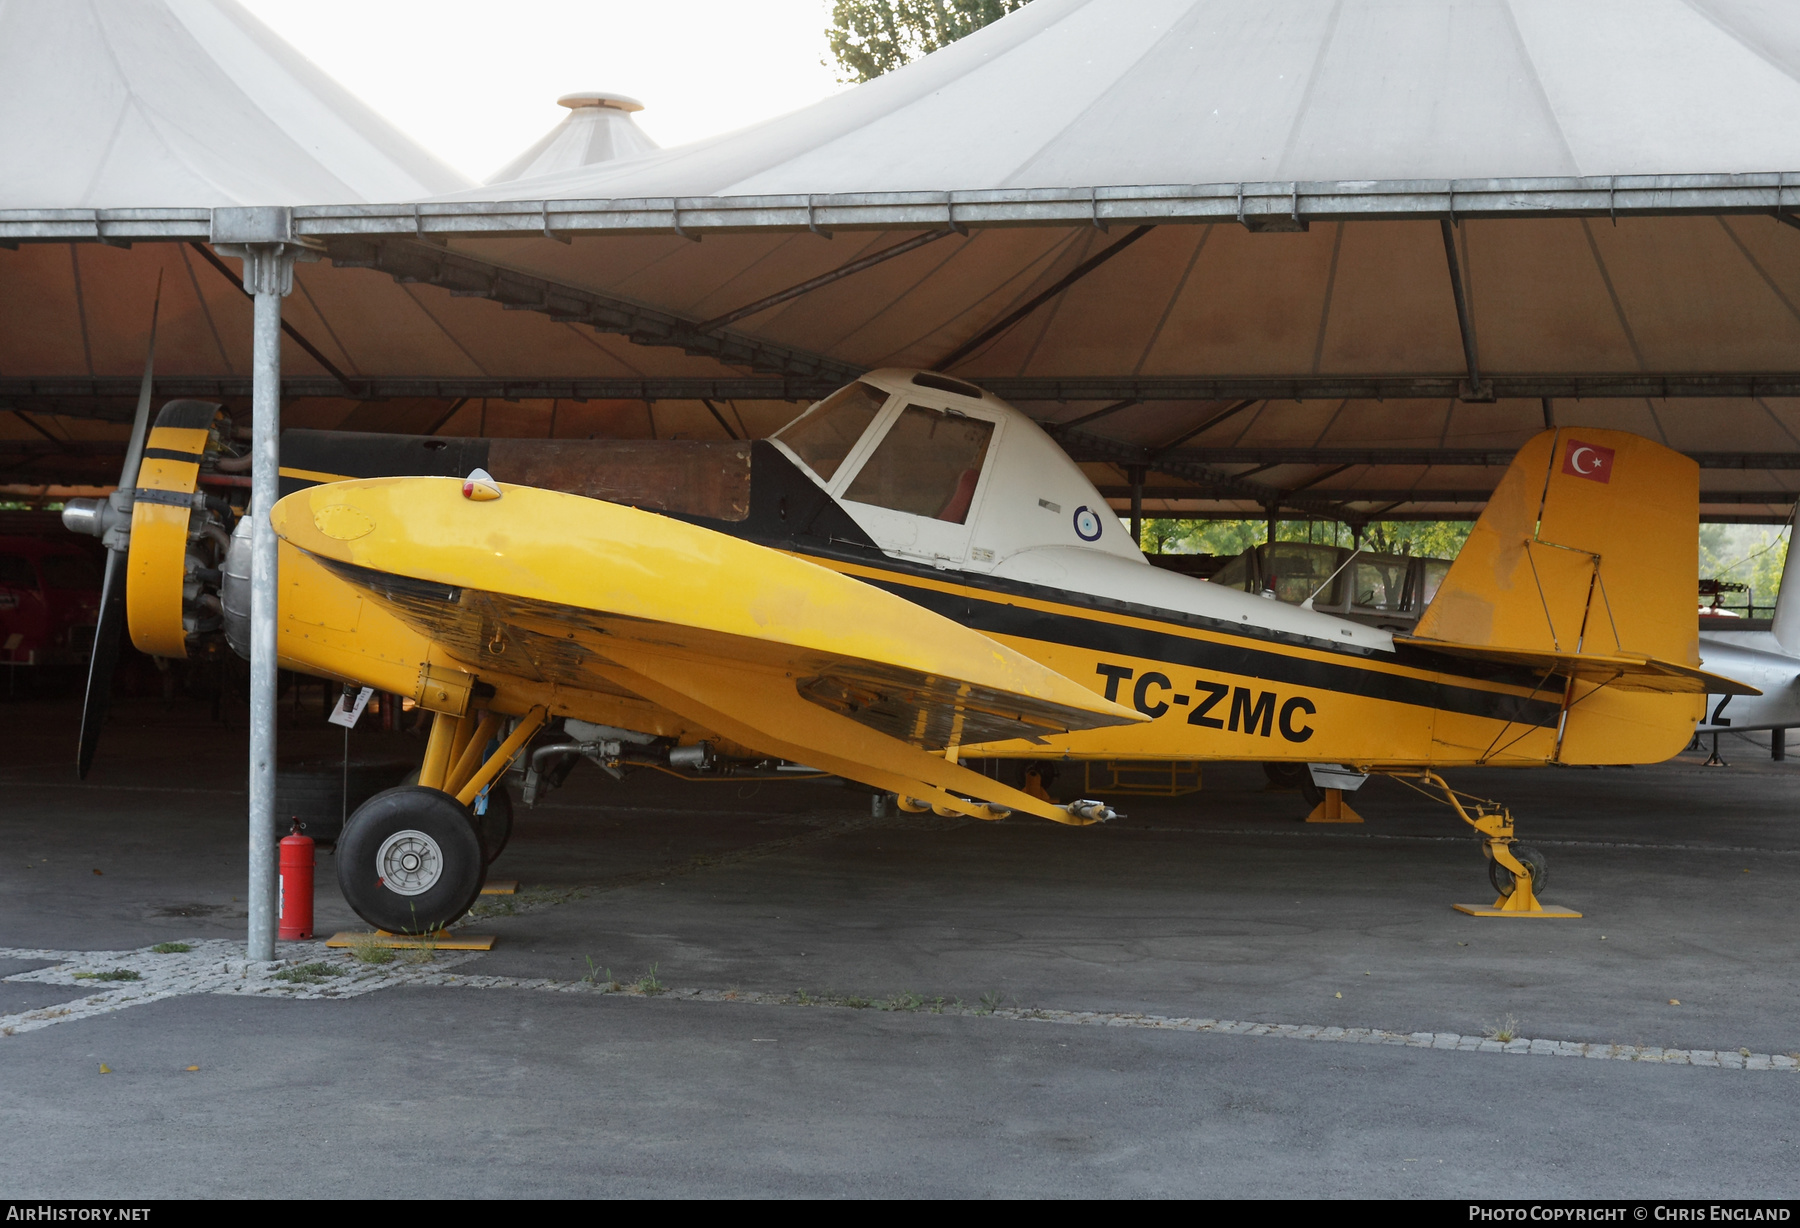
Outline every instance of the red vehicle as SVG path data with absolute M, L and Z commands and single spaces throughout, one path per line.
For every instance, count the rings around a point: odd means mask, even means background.
M 103 571 L 91 552 L 73 543 L 63 543 L 30 536 L 0 536 L 0 661 L 19 683 L 18 670 L 29 666 L 35 676 L 48 667 L 61 674 L 86 663 L 91 649 L 101 598 Z

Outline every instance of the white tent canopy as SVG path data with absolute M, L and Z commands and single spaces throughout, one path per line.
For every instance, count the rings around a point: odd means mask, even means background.
M 0 436 L 0 485 L 98 480 L 118 470 L 117 450 L 133 377 L 143 364 L 152 300 L 162 286 L 157 365 L 161 395 L 216 397 L 242 408 L 250 384 L 250 307 L 235 272 L 208 259 L 206 225 L 133 246 L 113 236 L 105 217 L 208 217 L 215 206 L 411 199 L 454 190 L 468 182 L 381 118 L 230 0 L 0 0 L 0 209 L 15 217 L 84 218 L 87 242 L 30 242 L 0 253 L 0 406 Z M 635 435 L 718 432 L 717 419 L 692 400 L 652 411 L 637 396 L 559 400 L 541 380 L 615 381 L 600 391 L 633 393 L 646 377 L 715 378 L 739 374 L 714 360 L 632 343 L 530 312 L 508 312 L 428 286 L 401 285 L 382 273 L 301 264 L 283 314 L 293 332 L 282 345 L 289 385 L 311 390 L 283 412 L 289 425 L 510 434 Z M 746 403 L 729 414 L 740 430 L 766 433 L 790 416 L 790 408 Z M 654 149 L 621 109 L 583 107 L 576 113 L 605 111 L 627 127 L 612 148 Z M 474 381 L 441 397 L 443 379 Z
M 1219 513 L 1277 506 L 1345 516 L 1472 509 L 1493 485 L 1501 457 L 1546 423 L 1626 426 L 1706 457 L 1707 515 L 1777 517 L 1800 482 L 1800 236 L 1790 224 L 1800 204 L 1800 7 L 1749 0 L 1041 0 L 921 62 L 785 117 L 708 142 L 425 199 L 294 198 L 293 227 L 332 260 L 302 268 L 288 316 L 359 388 L 351 397 L 303 353 L 287 365 L 319 424 L 430 426 L 461 397 L 516 406 L 508 433 L 659 431 L 644 405 L 680 405 L 686 433 L 766 429 L 792 406 L 868 366 L 945 366 L 1072 430 L 1065 442 L 1109 488 L 1141 475 L 1161 507 Z M 11 210 L 0 196 L 0 238 L 27 245 L 0 260 L 0 277 L 61 322 L 56 346 L 0 337 L 0 397 L 22 406 L 127 389 L 143 305 L 109 304 L 118 326 L 77 348 L 71 322 L 93 313 L 56 270 L 62 242 L 210 239 L 209 208 Z M 244 368 L 195 307 L 180 373 L 227 395 Z M 147 296 L 149 247 L 107 255 Z M 442 430 L 495 429 L 469 403 Z M 599 420 L 570 414 L 573 398 L 613 407 Z
M 1800 6 L 1767 0 L 1039 0 L 913 65 L 784 117 L 623 166 L 596 166 L 466 194 L 468 199 L 687 197 L 1366 180 L 1425 180 L 1765 172 L 1800 168 Z
M 8 0 L 0 5 L 0 208 L 276 205 L 402 199 L 457 190 L 469 181 L 407 138 L 230 0 Z

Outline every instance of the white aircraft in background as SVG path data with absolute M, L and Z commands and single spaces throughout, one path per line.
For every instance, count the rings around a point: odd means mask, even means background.
M 1704 619 L 1699 648 L 1706 670 L 1742 680 L 1762 690 L 1762 695 L 1710 695 L 1697 734 L 1778 730 L 1800 726 L 1800 568 L 1796 568 L 1796 552 L 1791 541 L 1769 630 L 1731 630 L 1727 619 Z

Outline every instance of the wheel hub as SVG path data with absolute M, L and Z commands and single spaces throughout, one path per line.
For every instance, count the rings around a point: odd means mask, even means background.
M 385 840 L 378 851 L 376 859 L 377 872 L 383 886 L 401 896 L 417 896 L 431 889 L 441 878 L 444 868 L 444 856 L 438 843 L 424 832 L 410 829 L 396 832 Z

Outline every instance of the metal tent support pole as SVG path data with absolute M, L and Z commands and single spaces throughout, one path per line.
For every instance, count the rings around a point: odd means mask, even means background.
M 277 877 L 274 805 L 277 740 L 277 543 L 269 517 L 278 492 L 281 289 L 275 284 L 279 271 L 267 270 L 275 275 L 257 279 L 261 284 L 247 286 L 255 296 L 254 319 L 253 396 L 251 690 L 249 781 L 249 869 L 247 958 L 266 961 L 274 958 Z M 291 264 L 273 253 L 259 252 L 263 259 L 246 260 L 246 271 L 259 264 L 285 264 L 291 277 Z
M 253 410 L 251 492 L 251 673 L 248 829 L 248 897 L 247 957 L 258 962 L 274 959 L 278 901 L 275 812 L 278 650 L 277 635 L 277 542 L 269 516 L 278 495 L 281 367 L 281 300 L 291 289 L 296 250 L 291 241 L 291 215 L 287 209 L 216 209 L 213 219 L 215 246 L 224 254 L 242 259 L 244 288 L 254 298 L 252 406 Z

